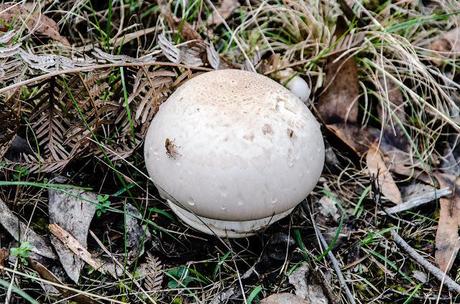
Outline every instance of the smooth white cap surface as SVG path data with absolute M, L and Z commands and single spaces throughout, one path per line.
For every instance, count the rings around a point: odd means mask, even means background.
M 311 93 L 310 88 L 306 81 L 302 78 L 297 75 L 287 82 L 286 87 L 296 96 L 302 101 L 304 102 L 304 103 L 308 101 L 310 94 Z
M 244 221 L 261 219 L 285 212 L 300 203 L 316 185 L 324 164 L 324 145 L 318 122 L 302 101 L 281 85 L 265 76 L 241 70 L 218 70 L 202 74 L 188 81 L 176 90 L 160 108 L 149 128 L 145 142 L 145 161 L 149 175 L 164 197 L 178 203 L 188 211 L 207 218 L 228 221 Z

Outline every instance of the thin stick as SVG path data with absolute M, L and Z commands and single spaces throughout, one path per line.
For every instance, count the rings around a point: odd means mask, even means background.
M 327 255 L 330 260 L 337 275 L 341 286 L 345 291 L 345 293 L 348 299 L 349 303 L 354 304 L 356 303 L 354 297 L 351 292 L 347 285 L 345 278 L 340 268 L 339 262 L 338 261 L 330 250 L 327 254 Z M 319 230 L 314 220 L 312 214 L 312 221 L 315 232 L 320 242 L 324 248 L 328 248 L 328 245 L 322 234 Z
M 439 189 L 435 189 L 426 193 L 422 195 L 417 196 L 407 201 L 390 208 L 385 208 L 385 213 L 390 214 L 395 214 L 400 212 L 409 210 L 420 206 L 442 197 L 448 196 L 452 194 L 452 192 L 449 187 Z
M 395 243 L 397 244 L 404 250 L 418 263 L 422 266 L 433 275 L 442 283 L 443 282 L 447 286 L 449 290 L 454 291 L 460 294 L 460 285 L 453 280 L 444 272 L 429 262 L 425 259 L 414 249 L 406 242 L 401 238 L 395 230 L 391 231 L 391 235 Z
M 103 261 L 97 258 L 93 258 L 86 248 L 82 246 L 78 240 L 74 238 L 71 234 L 58 225 L 56 224 L 49 224 L 49 229 L 52 234 L 58 239 L 71 251 L 79 258 L 83 261 L 89 265 L 94 269 L 104 274 L 109 273 L 113 278 L 117 279 L 117 275 L 115 270 L 110 269 L 103 266 L 105 265 Z

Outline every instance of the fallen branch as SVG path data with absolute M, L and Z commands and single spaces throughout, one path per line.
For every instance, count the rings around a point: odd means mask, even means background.
M 391 231 L 391 235 L 396 244 L 397 244 L 405 251 L 410 255 L 412 259 L 413 259 L 422 266 L 439 280 L 443 285 L 443 283 L 447 286 L 450 291 L 454 291 L 460 294 L 460 285 L 453 280 L 445 273 L 422 257 L 422 256 L 406 242 L 401 238 L 395 230 Z
M 73 252 L 78 257 L 89 265 L 96 270 L 102 273 L 108 273 L 116 279 L 118 277 L 116 271 L 105 266 L 104 262 L 98 259 L 92 257 L 90 252 L 84 247 L 69 233 L 57 224 L 49 224 L 49 228 L 51 233 L 57 238 Z
M 442 197 L 448 196 L 452 194 L 452 192 L 449 187 L 440 189 L 436 189 L 415 197 L 407 201 L 390 208 L 386 208 L 385 211 L 386 214 L 394 214 L 412 209 L 420 206 Z

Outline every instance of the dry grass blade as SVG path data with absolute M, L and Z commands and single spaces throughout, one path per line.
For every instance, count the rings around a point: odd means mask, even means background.
M 406 122 L 406 115 L 404 111 L 404 98 L 398 85 L 394 82 L 383 77 L 379 78 L 379 90 L 384 98 L 379 105 L 378 110 L 379 117 L 381 120 L 382 131 L 383 140 L 392 146 L 405 151 L 409 148 L 409 143 L 403 129 L 403 126 Z
M 441 187 L 449 187 L 454 189 L 454 192 L 450 198 L 440 198 L 440 212 L 437 231 L 435 240 L 436 244 L 435 260 L 441 270 L 447 272 L 450 270 L 460 248 L 460 244 L 458 230 L 460 219 L 460 178 L 441 174 L 435 174 L 436 177 Z
M 375 178 L 375 181 L 378 185 L 377 189 L 379 189 L 384 196 L 391 201 L 396 204 L 400 204 L 402 201 L 402 199 L 400 191 L 393 179 L 391 174 L 386 166 L 380 151 L 380 150 L 375 142 L 369 148 L 366 158 L 367 166 L 371 177 Z
M 95 304 L 99 302 L 97 302 L 89 297 L 83 294 L 79 294 L 68 289 L 68 286 L 65 284 L 53 273 L 44 265 L 37 261 L 32 259 L 29 259 L 30 266 L 39 274 L 41 278 L 50 282 L 54 283 L 54 287 L 62 294 L 67 297 L 71 298 L 78 303 L 89 304 Z

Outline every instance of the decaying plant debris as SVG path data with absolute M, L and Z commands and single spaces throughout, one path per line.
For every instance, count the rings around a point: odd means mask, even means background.
M 0 300 L 13 303 L 51 303 L 68 300 L 84 303 L 282 303 L 286 301 L 329 303 L 459 303 L 459 210 L 460 106 L 458 62 L 460 37 L 458 1 L 238 1 L 234 0 L 172 1 L 137 0 L 129 1 L 72 0 L 68 1 L 18 1 L 0 3 L 0 225 Z M 284 71 L 303 78 L 312 88 L 308 105 L 320 122 L 328 148 L 326 165 L 318 187 L 290 217 L 277 223 L 253 238 L 234 240 L 219 239 L 193 231 L 175 218 L 147 178 L 141 148 L 147 128 L 162 102 L 180 85 L 199 73 L 221 68 L 248 69 L 279 80 Z M 61 207 L 71 202 L 79 204 L 86 217 L 81 227 L 75 227 L 76 207 L 67 213 Z

